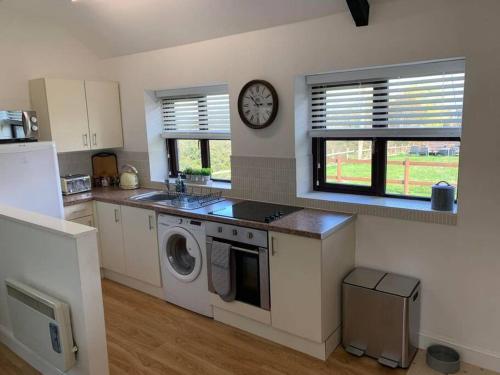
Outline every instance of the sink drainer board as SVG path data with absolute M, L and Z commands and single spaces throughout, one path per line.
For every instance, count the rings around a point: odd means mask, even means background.
M 195 188 L 191 188 L 188 192 L 180 193 L 182 192 L 158 191 L 138 195 L 128 198 L 133 201 L 148 202 L 172 207 L 191 210 L 200 208 L 224 200 L 221 191 L 217 192 L 213 192 L 209 189 L 199 188 L 195 190 Z

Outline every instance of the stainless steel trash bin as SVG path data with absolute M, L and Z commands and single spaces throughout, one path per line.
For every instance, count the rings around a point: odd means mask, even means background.
M 344 279 L 342 287 L 343 294 L 342 315 L 343 320 L 342 341 L 343 346 L 349 353 L 359 356 L 366 355 L 377 359 L 382 364 L 393 368 L 397 367 L 408 368 L 417 351 L 420 316 L 420 283 L 418 279 L 361 267 L 355 269 Z

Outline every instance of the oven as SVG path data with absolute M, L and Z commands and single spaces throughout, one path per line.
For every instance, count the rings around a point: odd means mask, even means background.
M 216 293 L 212 283 L 211 258 L 212 241 L 216 241 L 230 244 L 231 248 L 231 254 L 234 259 L 235 266 L 234 267 L 236 286 L 236 293 L 235 300 L 255 306 L 266 310 L 270 310 L 269 254 L 267 232 L 265 231 L 219 223 L 206 222 L 207 240 L 208 278 L 208 288 L 212 293 Z
M 0 110 L 0 143 L 23 142 L 37 141 L 39 132 L 38 120 L 34 111 L 17 111 Z

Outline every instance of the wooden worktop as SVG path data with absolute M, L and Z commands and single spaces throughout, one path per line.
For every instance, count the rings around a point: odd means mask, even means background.
M 63 198 L 64 205 L 67 206 L 94 200 L 104 202 L 143 208 L 151 209 L 159 213 L 169 214 L 241 226 L 270 231 L 285 233 L 318 239 L 326 238 L 354 219 L 355 215 L 346 214 L 320 210 L 308 209 L 303 209 L 270 223 L 261 223 L 246 220 L 227 218 L 209 214 L 215 210 L 229 206 L 240 201 L 235 199 L 227 198 L 222 201 L 194 210 L 188 210 L 165 206 L 151 202 L 132 201 L 129 198 L 135 195 L 155 191 L 150 189 L 123 190 L 115 188 L 95 188 L 90 192 L 67 196 Z

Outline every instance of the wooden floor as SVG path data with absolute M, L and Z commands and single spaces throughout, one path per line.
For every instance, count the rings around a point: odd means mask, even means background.
M 295 374 L 376 375 L 380 374 L 403 375 L 440 375 L 425 366 L 425 355 L 420 351 L 409 371 L 388 369 L 381 366 L 374 360 L 367 358 L 356 358 L 345 353 L 340 347 L 324 362 L 193 313 L 110 281 L 103 280 L 103 289 L 110 369 L 111 375 L 134 375 L 195 374 L 199 375 L 256 374 Z M 8 349 L 0 344 L 0 375 L 30 375 L 38 373 Z M 459 374 L 476 375 L 493 375 L 494 373 L 464 363 Z
M 365 358 L 354 358 L 339 348 L 326 362 L 314 359 L 308 356 L 198 315 L 109 281 L 104 281 L 103 285 L 110 368 L 112 375 L 127 374 L 204 374 L 208 375 L 241 374 L 332 374 L 343 375 L 368 374 L 372 375 L 383 374 L 400 375 L 406 373 L 401 370 L 394 371 L 382 367 L 375 361 Z
M 222 324 L 167 303 L 163 301 L 107 280 L 103 280 L 103 289 L 108 348 L 111 375 L 156 375 L 195 374 L 200 375 L 255 374 L 326 374 L 347 375 L 368 374 L 372 375 L 383 374 L 401 375 L 406 373 L 401 370 L 392 371 L 382 367 L 375 361 L 365 358 L 354 358 L 338 348 L 326 363 L 303 354 Z M 37 373 L 14 354 L 0 344 L 0 375 L 29 375 Z

